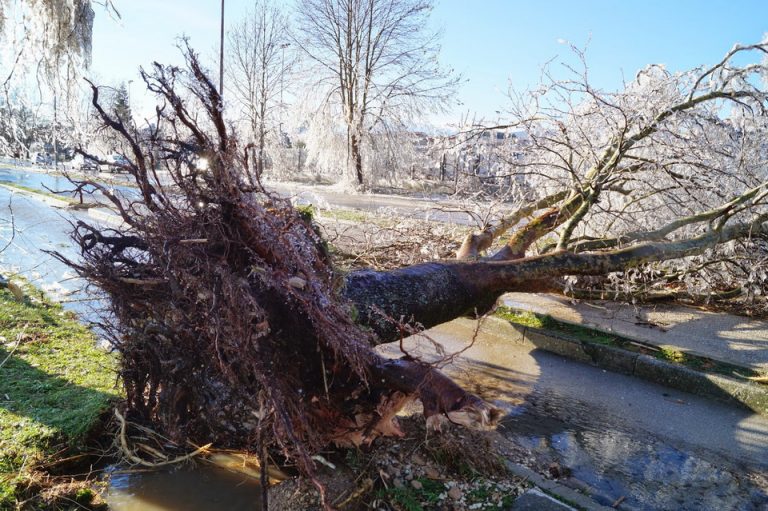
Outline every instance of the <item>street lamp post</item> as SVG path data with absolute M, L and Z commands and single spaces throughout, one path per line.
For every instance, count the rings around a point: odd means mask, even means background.
M 220 68 L 219 93 L 222 100 L 222 108 L 223 106 L 223 84 L 224 62 L 224 18 L 225 0 L 221 0 L 221 6 L 220 29 Z
M 54 115 L 53 126 L 53 135 L 54 157 L 54 170 L 58 171 L 58 140 L 57 125 L 57 95 L 54 89 L 53 102 L 53 111 Z

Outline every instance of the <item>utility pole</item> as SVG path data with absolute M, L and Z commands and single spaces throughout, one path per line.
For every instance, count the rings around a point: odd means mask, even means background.
M 54 91 L 53 102 L 53 111 L 54 115 L 53 126 L 53 135 L 54 157 L 54 167 L 57 172 L 58 170 L 58 154 L 57 131 L 57 96 L 56 91 Z
M 223 85 L 224 63 L 224 18 L 225 0 L 221 0 L 221 10 L 220 33 L 220 74 L 219 93 L 222 100 L 222 109 L 223 107 Z
M 281 78 L 280 93 L 280 104 L 279 108 L 280 114 L 280 118 L 279 125 L 280 129 L 281 145 L 282 143 L 282 136 L 283 114 L 283 110 L 284 106 L 283 101 L 284 79 L 285 71 L 285 50 L 291 43 L 282 43 L 280 47 L 282 51 L 281 66 L 281 73 L 280 80 Z

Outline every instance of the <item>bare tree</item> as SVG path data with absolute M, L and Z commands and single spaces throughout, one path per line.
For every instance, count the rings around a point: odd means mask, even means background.
M 267 142 L 270 135 L 274 143 L 278 145 L 282 142 L 283 133 L 282 118 L 284 90 L 288 71 L 293 66 L 294 52 L 289 51 L 286 58 L 286 50 L 290 44 L 287 18 L 279 8 L 268 0 L 258 0 L 247 15 L 233 28 L 229 35 L 228 82 L 234 90 L 234 96 L 246 121 L 249 133 L 254 149 L 254 164 L 257 175 L 261 175 L 265 167 Z
M 313 86 L 321 96 L 324 109 L 338 120 L 345 137 L 347 171 L 358 185 L 363 185 L 366 179 L 364 166 L 366 146 L 370 149 L 371 138 L 408 129 L 410 121 L 429 111 L 442 108 L 453 94 L 457 80 L 439 67 L 437 60 L 439 49 L 436 34 L 427 32 L 427 19 L 432 7 L 430 0 L 302 0 L 298 6 L 299 18 L 298 45 L 315 65 L 312 72 Z

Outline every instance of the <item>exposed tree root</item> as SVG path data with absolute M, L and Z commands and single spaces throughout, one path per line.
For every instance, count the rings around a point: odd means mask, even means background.
M 255 176 L 248 174 L 248 151 L 241 154 L 221 115 L 221 98 L 188 49 L 189 71 L 155 65 L 153 73 L 143 75 L 150 90 L 163 98 L 167 106 L 159 109 L 154 132 L 141 135 L 105 113 L 98 103 L 98 89 L 94 87 L 94 105 L 107 125 L 122 135 L 133 159 L 127 167 L 141 194 L 137 201 L 120 198 L 98 183 L 76 183 L 80 190 L 87 184 L 100 190 L 120 213 L 127 228 L 104 231 L 80 221 L 72 235 L 83 251 L 80 263 L 63 259 L 108 296 L 113 318 L 104 328 L 121 358 L 121 378 L 126 390 L 126 418 L 146 422 L 179 444 L 189 441 L 206 445 L 180 458 L 149 462 L 135 455 L 125 439 L 125 419 L 120 412 L 122 450 L 131 461 L 149 467 L 181 462 L 204 452 L 212 444 L 264 453 L 269 448 L 277 449 L 314 480 L 315 462 L 312 455 L 330 444 L 358 445 L 399 432 L 394 415 L 408 400 L 421 398 L 430 424 L 438 424 L 438 415 L 471 427 L 493 427 L 500 413 L 475 396 L 469 395 L 434 368 L 415 360 L 387 361 L 373 351 L 374 333 L 357 325 L 317 231 L 288 202 L 266 192 Z M 188 153 L 207 156 L 211 170 L 200 173 Z M 172 183 L 158 178 L 159 168 L 166 169 Z M 180 89 L 195 100 L 188 103 L 180 99 Z
M 127 426 L 125 418 L 116 408 L 114 413 L 120 425 L 118 436 L 120 448 L 123 455 L 130 463 L 152 468 L 159 468 L 165 466 L 187 462 L 202 454 L 207 454 L 212 444 L 207 444 L 197 448 L 193 451 L 187 454 L 170 459 L 160 451 L 145 444 L 137 443 L 138 448 L 143 450 L 154 456 L 164 460 L 157 462 L 150 462 L 136 455 L 133 449 L 129 448 L 128 439 L 126 433 Z
M 121 134 L 133 162 L 125 166 L 140 192 L 137 200 L 121 197 L 97 182 L 77 182 L 77 190 L 97 189 L 112 203 L 126 225 L 116 230 L 104 230 L 79 222 L 73 235 L 83 254 L 80 262 L 64 260 L 108 295 L 113 319 L 105 328 L 121 358 L 121 377 L 126 389 L 126 418 L 151 423 L 172 440 L 251 450 L 266 459 L 266 451 L 280 452 L 314 481 L 327 508 L 324 489 L 315 476 L 318 451 L 328 445 L 366 445 L 379 436 L 401 434 L 394 415 L 409 400 L 420 399 L 430 428 L 448 420 L 475 429 L 492 428 L 500 419 L 498 410 L 457 386 L 433 366 L 407 356 L 395 361 L 381 358 L 371 347 L 378 343 L 396 340 L 416 330 L 489 308 L 501 293 L 514 290 L 531 292 L 550 288 L 554 277 L 570 275 L 604 275 L 634 266 L 696 255 L 727 241 L 766 235 L 768 214 L 761 210 L 752 215 L 734 216 L 733 205 L 743 208 L 766 195 L 760 187 L 734 198 L 726 207 L 693 217 L 693 221 L 719 219 L 715 225 L 684 238 L 635 237 L 626 244 L 614 244 L 599 252 L 566 251 L 575 227 L 598 198 L 599 183 L 584 184 L 582 190 L 550 196 L 473 240 L 466 249 L 468 261 L 434 262 L 383 272 L 364 270 L 341 276 L 334 270 L 319 231 L 286 201 L 266 191 L 249 169 L 248 156 L 223 120 L 221 98 L 191 51 L 187 49 L 189 71 L 155 64 L 152 74 L 143 75 L 149 89 L 164 101 L 151 130 L 140 133 L 107 115 L 98 103 L 98 89 L 94 88 L 94 105 L 107 126 Z M 489 260 L 471 261 L 499 234 L 538 210 L 540 214 L 516 231 L 503 251 Z M 556 229 L 562 229 L 556 248 L 536 257 L 523 257 L 533 242 Z M 634 135 L 587 173 L 591 181 L 614 168 L 613 152 L 630 150 L 642 137 Z M 194 163 L 199 156 L 208 159 L 209 169 L 201 172 Z M 670 113 L 666 110 L 654 123 L 662 122 Z

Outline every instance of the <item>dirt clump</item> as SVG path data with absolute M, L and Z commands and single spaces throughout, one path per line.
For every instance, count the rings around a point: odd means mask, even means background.
M 338 509 L 349 510 L 505 510 L 529 485 L 507 471 L 504 457 L 500 455 L 499 442 L 503 440 L 497 432 L 471 431 L 451 425 L 439 434 L 428 433 L 423 422 L 414 417 L 399 419 L 405 436 L 401 438 L 379 438 L 371 448 L 341 450 L 328 454 L 319 461 L 318 476 L 326 488 L 328 500 Z M 311 484 L 296 477 L 270 488 L 270 507 L 287 511 L 322 510 L 318 494 Z

